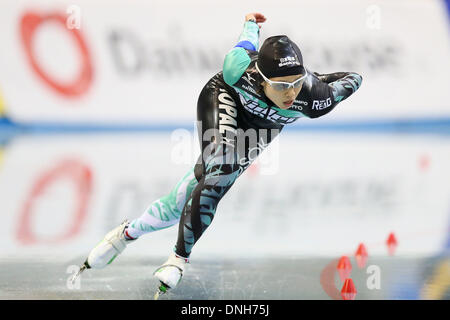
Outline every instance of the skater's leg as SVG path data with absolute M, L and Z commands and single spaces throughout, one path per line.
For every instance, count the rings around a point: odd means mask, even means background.
M 109 232 L 91 251 L 80 270 L 76 275 L 73 280 L 86 268 L 102 268 L 110 264 L 128 245 L 141 235 L 145 233 L 162 229 L 178 223 L 183 208 L 192 191 L 198 183 L 195 173 L 194 167 L 180 180 L 172 191 L 168 195 L 157 200 L 146 210 L 142 216 L 130 223 L 126 220 L 119 226 Z
M 227 161 L 228 155 L 235 156 L 235 152 L 234 147 L 224 144 L 217 145 L 216 153 L 205 165 L 206 170 L 199 182 L 194 189 L 185 206 L 180 220 L 177 243 L 174 249 L 175 253 L 180 257 L 189 258 L 192 247 L 211 223 L 214 217 L 218 203 L 235 182 L 240 173 L 240 168 L 236 161 Z
M 203 89 L 199 96 L 197 108 L 197 123 L 201 153 L 196 169 L 197 178 L 199 182 L 196 186 L 183 209 L 179 225 L 177 242 L 174 249 L 175 253 L 181 257 L 188 258 L 191 252 L 192 247 L 211 223 L 214 217 L 218 203 L 230 188 L 243 170 L 239 165 L 236 144 L 236 131 L 232 130 L 238 128 L 239 122 L 237 115 L 237 104 L 235 99 L 229 94 L 228 89 L 220 79 L 212 79 Z M 223 121 L 227 121 L 228 126 L 226 131 Z
M 155 231 L 167 228 L 176 224 L 178 224 L 183 209 L 187 200 L 198 182 L 194 174 L 194 168 L 192 168 L 177 184 L 169 194 L 153 202 L 141 216 L 131 222 L 127 230 L 127 235 L 133 238 L 137 238 L 146 233 Z

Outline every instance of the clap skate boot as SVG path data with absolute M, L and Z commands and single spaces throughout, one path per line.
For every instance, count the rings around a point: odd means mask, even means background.
M 180 282 L 186 268 L 189 263 L 189 259 L 181 257 L 172 252 L 166 262 L 155 270 L 154 275 L 160 282 L 160 285 L 154 297 L 156 301 L 161 294 L 166 293 L 168 289 L 172 289 L 177 286 L 179 282 Z
M 92 249 L 83 265 L 82 265 L 77 273 L 73 277 L 71 281 L 74 282 L 77 277 L 86 269 L 94 268 L 95 269 L 101 269 L 112 263 L 117 256 L 124 251 L 127 245 L 137 239 L 127 239 L 124 233 L 129 224 L 129 220 L 125 220 L 119 226 L 107 233 L 103 240 L 101 241 Z

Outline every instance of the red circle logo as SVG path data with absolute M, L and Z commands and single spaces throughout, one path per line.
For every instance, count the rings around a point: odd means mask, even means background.
M 92 188 L 92 173 L 89 167 L 82 163 L 75 160 L 65 160 L 55 167 L 42 174 L 37 180 L 33 186 L 31 191 L 26 200 L 22 209 L 17 230 L 17 238 L 23 245 L 29 245 L 39 243 L 58 243 L 61 241 L 67 240 L 75 236 L 79 232 L 87 214 L 88 205 L 88 201 L 90 197 Z M 38 237 L 33 230 L 33 222 L 32 218 L 36 201 L 45 194 L 45 190 L 55 183 L 63 179 L 67 179 L 73 183 L 76 188 L 75 190 L 76 205 L 73 209 L 73 214 L 71 226 L 64 232 L 59 235 L 48 238 Z
M 68 29 L 66 26 L 66 18 L 63 14 L 57 13 L 53 13 L 45 15 L 40 15 L 33 12 L 28 12 L 23 15 L 20 25 L 21 36 L 27 58 L 33 69 L 40 78 L 53 89 L 60 94 L 67 97 L 77 97 L 85 93 L 89 88 L 92 82 L 93 74 L 93 69 L 88 48 L 80 32 L 76 29 Z M 52 78 L 40 65 L 33 50 L 33 40 L 35 36 L 37 28 L 47 22 L 56 22 L 74 38 L 81 57 L 81 67 L 76 77 L 70 83 L 61 83 Z

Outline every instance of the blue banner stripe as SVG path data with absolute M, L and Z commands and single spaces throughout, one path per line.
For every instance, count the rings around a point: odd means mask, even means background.
M 325 131 L 349 133 L 409 133 L 422 134 L 427 133 L 448 135 L 450 132 L 450 117 L 444 118 L 412 119 L 367 120 L 331 122 L 324 122 L 308 119 L 300 119 L 297 123 L 285 126 L 284 131 Z M 194 130 L 194 122 L 170 123 L 117 124 L 83 123 L 38 122 L 20 123 L 14 122 L 6 118 L 0 118 L 0 134 L 19 134 L 23 133 L 32 134 L 49 134 L 72 133 L 113 133 L 136 132 L 167 132 L 179 129 Z
M 446 6 L 447 12 L 447 13 L 450 20 L 450 0 L 444 0 Z

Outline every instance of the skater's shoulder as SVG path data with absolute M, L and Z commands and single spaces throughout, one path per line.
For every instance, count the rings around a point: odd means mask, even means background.
M 235 84 L 244 74 L 244 73 L 250 69 L 254 69 L 254 65 L 256 60 L 258 56 L 258 52 L 248 49 L 241 47 L 233 47 L 227 54 L 224 60 L 223 67 L 223 73 L 225 82 L 230 86 Z

